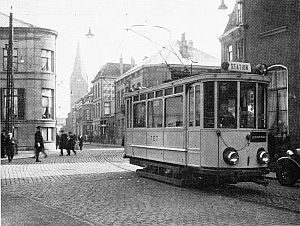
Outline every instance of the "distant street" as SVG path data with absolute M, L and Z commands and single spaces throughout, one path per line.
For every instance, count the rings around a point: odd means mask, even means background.
M 128 159 L 122 159 L 123 148 L 117 147 L 105 147 L 93 144 L 84 144 L 84 151 L 78 151 L 76 156 L 59 156 L 59 150 L 48 152 L 49 156 L 45 158 L 41 157 L 41 163 L 36 163 L 32 157 L 33 153 L 21 153 L 10 163 L 5 159 L 1 159 L 1 225 L 123 225 L 300 225 L 300 185 L 296 183 L 295 187 L 283 187 L 275 180 L 269 180 L 270 185 L 266 187 L 252 183 L 241 183 L 237 185 L 230 185 L 220 188 L 213 187 L 193 188 L 183 188 L 170 185 L 144 178 L 137 177 L 135 171 L 138 167 L 129 164 Z

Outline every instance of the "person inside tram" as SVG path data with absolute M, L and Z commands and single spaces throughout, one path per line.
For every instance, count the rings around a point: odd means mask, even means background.
M 224 128 L 235 128 L 236 126 L 235 120 L 236 121 L 234 116 L 233 115 L 229 110 L 228 102 L 227 101 L 220 103 L 218 118 L 218 123 L 219 127 Z

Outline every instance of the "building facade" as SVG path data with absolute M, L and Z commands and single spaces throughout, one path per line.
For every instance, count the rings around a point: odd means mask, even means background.
M 92 134 L 93 123 L 94 113 L 93 94 L 91 90 L 89 93 L 88 93 L 79 100 L 77 101 L 73 107 L 73 111 L 75 111 L 75 125 L 72 127 L 74 128 L 73 133 L 77 135 L 83 135 L 84 139 L 88 141 L 88 137 Z
M 127 71 L 131 68 L 129 64 L 123 64 L 122 59 L 120 59 L 120 63 L 108 63 L 102 66 L 98 73 L 92 81 L 93 93 L 94 114 L 93 123 L 93 132 L 89 135 L 92 135 L 93 139 L 98 142 L 105 143 L 115 143 L 115 83 L 114 85 L 116 79 L 121 76 L 122 73 Z
M 223 34 L 219 38 L 221 45 L 222 62 L 229 61 L 237 61 L 250 63 L 252 67 L 267 68 L 267 75 L 271 77 L 271 83 L 269 87 L 268 98 L 268 125 L 271 131 L 275 136 L 279 136 L 284 131 L 289 135 L 291 147 L 300 147 L 300 118 L 299 114 L 300 110 L 300 48 L 300 2 L 293 0 L 280 0 L 276 1 L 258 0 L 239 0 L 236 4 Z
M 49 29 L 41 28 L 17 19 L 13 19 L 13 76 L 14 90 L 13 94 L 14 102 L 14 136 L 17 141 L 19 150 L 33 150 L 35 127 L 40 125 L 45 144 L 45 149 L 51 149 L 55 148 L 55 135 L 56 131 L 55 104 L 56 94 L 55 90 L 56 82 L 55 58 L 56 52 L 56 44 L 57 32 Z M 8 58 L 7 45 L 9 37 L 9 16 L 0 12 L 0 71 L 1 113 L 1 129 L 5 128 L 6 116 L 7 80 L 7 64 Z

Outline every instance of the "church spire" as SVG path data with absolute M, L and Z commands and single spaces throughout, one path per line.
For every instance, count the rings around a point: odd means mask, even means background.
M 72 109 L 73 106 L 77 100 L 78 100 L 85 95 L 88 91 L 88 84 L 85 78 L 83 70 L 80 52 L 79 42 L 78 42 L 73 71 L 70 77 L 70 99 L 71 103 L 70 108 Z
M 74 64 L 72 76 L 78 74 L 82 74 L 80 75 L 84 74 L 82 72 L 82 65 L 80 53 L 80 48 L 79 43 L 78 41 L 76 55 Z

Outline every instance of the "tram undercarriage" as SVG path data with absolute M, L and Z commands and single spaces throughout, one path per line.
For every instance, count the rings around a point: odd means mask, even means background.
M 202 168 L 187 166 L 178 165 L 165 163 L 126 156 L 130 158 L 130 164 L 138 165 L 144 168 L 136 171 L 139 176 L 156 180 L 175 185 L 176 186 L 210 185 L 235 184 L 239 182 L 253 182 L 262 185 L 267 186 L 269 181 L 266 181 L 265 175 L 270 172 L 267 168 L 245 169 L 238 169 L 236 170 L 220 168 Z

